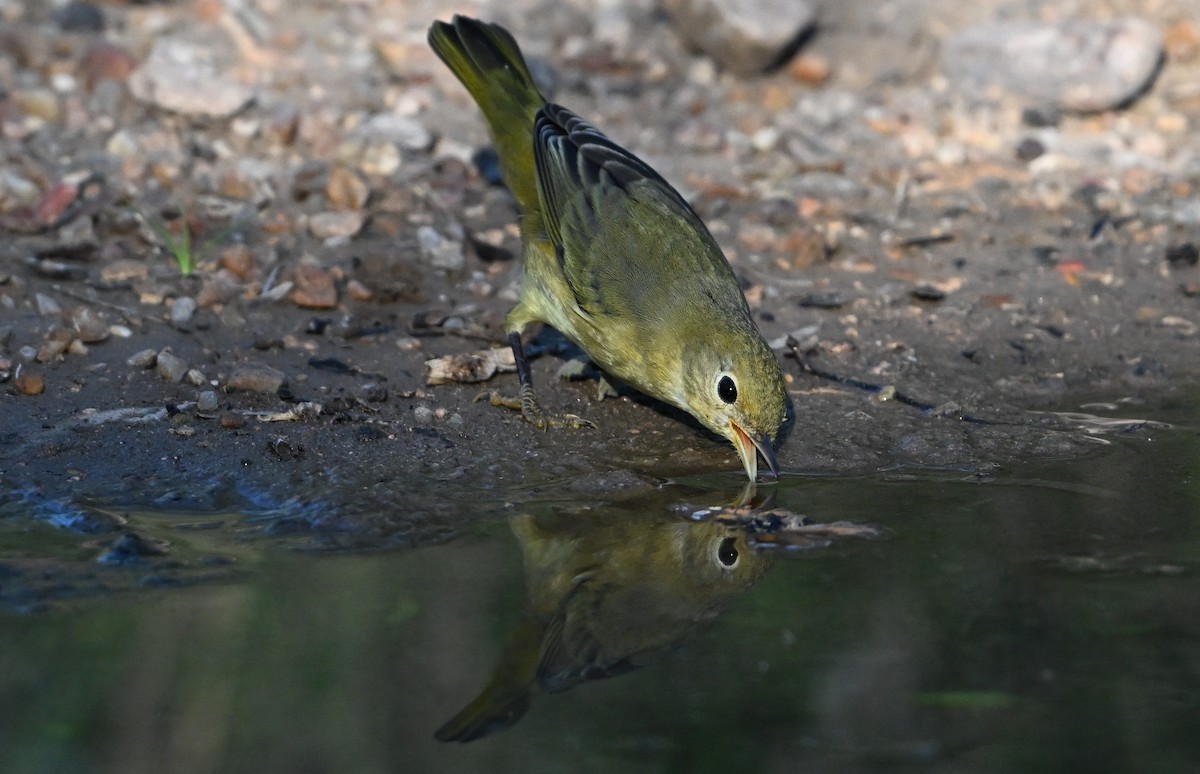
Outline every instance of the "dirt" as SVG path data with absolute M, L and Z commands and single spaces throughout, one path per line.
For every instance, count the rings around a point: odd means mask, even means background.
M 787 475 L 861 473 L 915 466 L 983 475 L 1018 460 L 1082 457 L 1098 447 L 1087 423 L 1040 412 L 1067 407 L 1118 415 L 1197 383 L 1200 311 L 1200 216 L 1200 140 L 1199 52 L 1181 4 L 1139 12 L 1175 36 L 1153 86 L 1126 107 L 1034 127 L 1019 96 L 961 95 L 944 89 L 933 52 L 943 36 L 1015 4 L 851 3 L 828 9 L 797 64 L 755 79 L 724 74 L 679 44 L 667 20 L 647 1 L 620 5 L 617 24 L 582 4 L 397 2 L 101 3 L 105 32 L 65 31 L 59 4 L 7 1 L 0 49 L 4 164 L 8 171 L 0 256 L 0 516 L 107 534 L 121 531 L 114 507 L 231 514 L 223 525 L 316 545 L 389 545 L 441 540 L 517 498 L 596 497 L 709 473 L 736 491 L 743 477 L 734 450 L 679 413 L 631 393 L 599 401 L 595 379 L 559 380 L 555 374 L 572 352 L 552 330 L 538 334 L 534 378 L 545 406 L 591 419 L 597 429 L 541 432 L 476 397 L 483 389 L 515 390 L 515 375 L 500 375 L 485 384 L 426 385 L 426 360 L 496 345 L 521 272 L 515 205 L 475 156 L 488 142 L 476 109 L 422 41 L 428 22 L 462 10 L 503 22 L 558 83 L 554 97 L 642 156 L 683 190 L 724 248 L 788 377 L 796 417 L 778 452 Z M 222 70 L 257 96 L 230 116 L 182 115 L 131 95 L 127 72 L 99 86 L 94 49 L 101 38 L 141 63 L 157 40 L 197 42 L 216 52 Z M 883 387 L 881 395 L 806 373 L 784 343 L 789 335 L 819 369 Z M 183 277 L 168 244 L 181 240 L 185 220 L 196 271 Z M 1078 3 L 1080 14 L 1137 10 L 1138 3 Z M 888 397 L 891 387 L 939 409 L 927 412 Z M 385 143 L 359 131 L 383 114 Z M 82 342 L 84 327 L 98 314 L 102 340 Z M 248 389 L 231 389 L 245 364 L 256 364 Z M 164 348 L 183 360 L 175 373 L 159 361 Z M 144 349 L 159 356 L 129 364 Z

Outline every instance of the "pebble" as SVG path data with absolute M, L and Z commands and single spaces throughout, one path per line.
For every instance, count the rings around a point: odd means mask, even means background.
M 121 83 L 126 81 L 138 65 L 137 59 L 126 49 L 109 41 L 98 40 L 89 46 L 80 63 L 83 78 L 89 89 L 94 89 L 101 82 L 107 80 Z
M 406 150 L 417 151 L 425 151 L 433 146 L 433 137 L 429 130 L 420 122 L 411 118 L 391 113 L 381 113 L 371 117 L 360 126 L 358 134 L 365 137 L 387 140 Z
M 1068 18 L 1053 24 L 1028 21 L 995 22 L 969 28 L 947 39 L 942 47 L 941 66 L 951 82 L 968 95 L 977 95 L 997 86 L 1034 103 L 1048 104 L 1070 112 L 1094 112 L 1120 107 L 1144 91 L 1157 72 L 1163 53 L 1162 35 L 1155 25 L 1134 16 L 1105 21 Z
M 337 290 L 331 273 L 323 267 L 309 263 L 300 263 L 296 268 L 294 275 L 294 286 L 291 296 L 292 302 L 301 307 L 311 309 L 331 309 L 337 306 Z
M 226 412 L 221 414 L 219 422 L 224 429 L 237 429 L 242 427 L 246 424 L 246 420 L 242 415 L 230 412 Z
M 1196 266 L 1200 260 L 1200 250 L 1195 243 L 1188 242 L 1168 247 L 1165 252 L 1165 260 L 1172 269 L 1179 269 Z
M 1042 142 L 1034 138 L 1028 137 L 1021 140 L 1016 149 L 1015 155 L 1018 160 L 1026 162 L 1034 160 L 1045 153 L 1046 149 Z
M 154 367 L 156 363 L 158 354 L 156 350 L 150 348 L 139 351 L 129 356 L 125 361 L 127 366 L 138 368 L 148 369 Z
M 237 364 L 226 382 L 226 389 L 254 392 L 275 393 L 282 387 L 286 379 L 285 374 L 265 364 L 252 361 Z
M 434 412 L 429 406 L 421 404 L 415 407 L 413 411 L 414 415 L 414 420 L 417 424 L 424 425 L 432 424 L 434 417 Z
M 402 158 L 400 151 L 394 143 L 388 142 L 371 142 L 362 146 L 359 150 L 356 157 L 356 165 L 363 172 L 369 175 L 386 177 L 394 173 L 401 166 Z
M 355 211 L 360 210 L 365 206 L 370 192 L 365 182 L 352 170 L 343 166 L 336 166 L 330 171 L 325 190 L 326 198 L 335 209 Z
M 449 239 L 443 236 L 434 228 L 426 225 L 419 228 L 417 232 L 417 237 L 421 253 L 431 264 L 435 268 L 453 271 L 461 270 L 465 265 L 465 256 L 461 242 Z
M 174 113 L 190 116 L 217 118 L 229 117 L 243 108 L 254 97 L 254 92 L 227 73 L 219 70 L 218 65 L 222 58 L 214 51 L 198 44 L 170 37 L 159 37 L 154 43 L 148 56 L 141 66 L 130 75 L 128 85 L 133 96 L 140 101 Z
M 386 387 L 376 382 L 371 382 L 361 385 L 358 389 L 359 397 L 363 400 L 369 402 L 386 402 L 388 398 L 388 391 Z
M 277 106 L 272 112 L 266 125 L 266 136 L 277 144 L 284 145 L 290 145 L 294 143 L 299 131 L 301 114 L 299 108 L 294 104 L 286 102 Z
M 78 338 L 85 343 L 96 343 L 106 340 L 110 334 L 110 327 L 102 314 L 87 306 L 76 306 L 67 311 L 63 316 L 64 324 L 74 331 Z
M 57 340 L 50 340 L 44 342 L 38 350 L 35 358 L 37 362 L 44 363 L 54 360 L 63 354 L 69 345 L 69 341 Z
M 187 383 L 193 386 L 199 387 L 207 384 L 207 380 L 203 372 L 196 368 L 189 368 L 185 375 L 185 379 Z
M 179 326 L 184 325 L 190 321 L 194 315 L 197 309 L 197 301 L 189 296 L 181 296 L 174 299 L 170 307 L 170 317 L 172 324 Z
M 219 404 L 219 400 L 216 392 L 212 390 L 206 390 L 199 393 L 196 407 L 197 411 L 206 412 L 211 412 L 216 410 Z
M 148 267 L 144 262 L 126 259 L 119 259 L 103 267 L 100 273 L 101 281 L 107 284 L 115 284 L 143 280 L 148 276 Z
M 725 69 L 742 74 L 760 73 L 780 65 L 793 46 L 817 21 L 815 8 L 804 0 L 663 0 L 662 4 L 671 19 L 676 32 L 691 46 L 711 56 Z
M 196 297 L 196 305 L 201 308 L 209 308 L 219 304 L 227 303 L 236 297 L 240 290 L 240 286 L 236 280 L 227 274 L 225 270 L 222 270 L 205 281 Z
M 35 296 L 35 301 L 38 314 L 43 317 L 59 316 L 63 313 L 61 307 L 55 299 L 43 293 L 37 293 Z
M 157 354 L 155 366 L 158 374 L 165 380 L 172 383 L 176 383 L 182 380 L 188 369 L 188 364 L 184 359 L 176 355 L 168 348 L 164 348 Z
M 374 293 L 363 283 L 356 279 L 351 279 L 347 284 L 346 289 L 349 296 L 356 301 L 363 302 L 368 302 L 374 299 Z
M 243 281 L 252 279 L 257 268 L 254 255 L 250 247 L 243 243 L 237 243 L 222 250 L 218 260 L 219 266 Z
M 360 231 L 365 221 L 365 213 L 361 211 L 326 211 L 311 216 L 308 220 L 308 227 L 313 236 L 323 240 L 340 239 L 344 240 L 354 236 Z
M 81 32 L 98 33 L 103 31 L 105 27 L 105 19 L 103 11 L 92 3 L 79 0 L 75 0 L 62 7 L 55 15 L 55 20 L 63 31 L 70 32 Z
M 35 372 L 25 371 L 16 377 L 13 381 L 13 385 L 18 394 L 30 396 L 39 395 L 43 393 L 45 389 L 45 381 L 42 374 Z

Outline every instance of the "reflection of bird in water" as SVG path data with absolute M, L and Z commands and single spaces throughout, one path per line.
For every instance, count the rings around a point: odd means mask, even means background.
M 719 522 L 687 522 L 667 516 L 655 518 L 643 514 L 571 514 L 514 517 L 511 524 L 522 548 L 527 578 L 526 598 L 521 613 L 490 681 L 476 699 L 434 734 L 441 741 L 471 741 L 514 724 L 527 711 L 534 693 L 564 691 L 586 680 L 612 677 L 644 665 L 656 656 L 695 635 L 760 578 L 772 559 L 749 548 L 743 528 Z

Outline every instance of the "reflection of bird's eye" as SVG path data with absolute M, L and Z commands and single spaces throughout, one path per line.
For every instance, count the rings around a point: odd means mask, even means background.
M 735 566 L 739 559 L 739 553 L 736 544 L 736 538 L 732 537 L 726 537 L 720 544 L 717 553 L 717 557 L 723 566 L 731 568 Z

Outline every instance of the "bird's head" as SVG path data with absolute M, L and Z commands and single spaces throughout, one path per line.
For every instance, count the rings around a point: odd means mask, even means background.
M 687 410 L 711 430 L 732 442 L 751 481 L 756 479 L 760 454 L 774 478 L 779 472 L 773 443 L 788 414 L 788 397 L 779 363 L 756 329 L 737 326 L 725 331 L 716 330 L 701 339 L 703 344 L 684 358 L 683 391 Z

